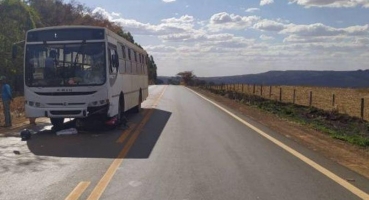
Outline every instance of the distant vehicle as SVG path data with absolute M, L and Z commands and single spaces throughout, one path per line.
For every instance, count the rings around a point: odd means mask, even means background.
M 122 118 L 122 114 L 132 108 L 139 113 L 142 101 L 148 97 L 148 82 L 147 55 L 146 51 L 133 44 L 111 31 L 103 27 L 81 26 L 58 26 L 29 30 L 26 35 L 25 43 L 24 76 L 25 113 L 27 117 L 49 117 L 54 127 L 62 126 L 65 118 L 87 119 L 93 117 L 100 120 L 108 120 L 115 116 L 119 122 Z

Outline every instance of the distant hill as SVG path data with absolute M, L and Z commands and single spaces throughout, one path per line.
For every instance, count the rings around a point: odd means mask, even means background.
M 213 77 L 198 77 L 198 79 L 219 84 L 223 83 L 227 84 L 236 83 L 266 85 L 285 85 L 308 86 L 333 87 L 354 88 L 360 88 L 369 87 L 369 70 L 345 71 L 309 71 L 291 70 L 286 71 L 271 71 L 263 73 L 258 74 L 240 75 L 235 76 Z M 157 77 L 167 83 L 167 80 L 172 77 Z

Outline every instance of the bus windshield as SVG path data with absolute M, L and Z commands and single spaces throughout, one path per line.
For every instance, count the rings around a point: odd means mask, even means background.
M 53 44 L 29 44 L 26 46 L 25 75 L 25 84 L 29 87 L 49 87 L 68 86 L 101 85 L 105 83 L 106 79 L 105 49 L 105 45 L 103 42 L 97 43 L 83 43 Z

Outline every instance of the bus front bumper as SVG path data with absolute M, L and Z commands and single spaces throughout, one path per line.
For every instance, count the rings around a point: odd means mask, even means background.
M 72 108 L 65 108 L 61 107 L 49 108 L 34 107 L 27 105 L 25 105 L 25 112 L 27 117 L 39 117 L 60 118 L 85 118 L 94 115 L 104 114 L 106 115 L 108 111 L 109 107 L 109 104 L 106 105 L 93 107 L 81 108 L 76 107 Z

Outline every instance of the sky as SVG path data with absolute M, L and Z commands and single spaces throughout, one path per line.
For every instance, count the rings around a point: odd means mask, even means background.
M 369 69 L 369 0 L 123 0 L 76 0 L 92 9 L 93 14 L 97 12 L 122 26 L 123 30 L 131 32 L 136 42 L 143 46 L 148 53 L 153 56 L 158 68 L 157 72 L 159 76 L 175 76 L 178 72 L 191 71 L 197 76 L 202 77 L 253 74 L 276 70 L 332 70 L 339 71 Z

